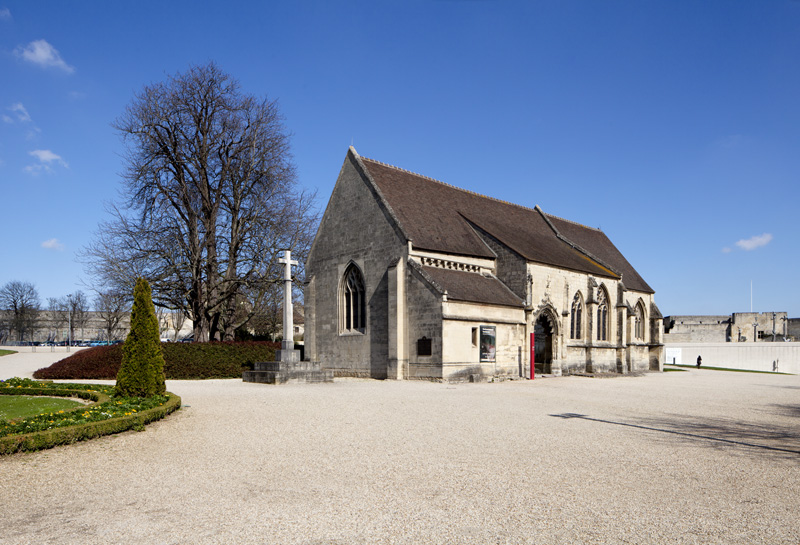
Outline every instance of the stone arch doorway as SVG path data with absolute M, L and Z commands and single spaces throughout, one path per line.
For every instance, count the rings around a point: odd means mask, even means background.
M 547 374 L 552 373 L 552 368 L 554 348 L 555 327 L 552 319 L 547 312 L 542 312 L 535 321 L 533 330 L 534 334 L 534 363 L 535 373 L 540 374 Z

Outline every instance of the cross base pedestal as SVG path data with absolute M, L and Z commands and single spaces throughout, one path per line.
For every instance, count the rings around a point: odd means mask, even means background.
M 275 384 L 283 384 L 289 382 L 319 383 L 328 382 L 333 382 L 333 370 L 323 370 L 319 362 L 299 361 L 299 350 L 279 350 L 277 356 L 279 361 L 254 363 L 254 369 L 243 372 L 243 382 Z

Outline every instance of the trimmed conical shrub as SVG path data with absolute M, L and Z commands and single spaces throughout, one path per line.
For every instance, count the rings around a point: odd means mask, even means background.
M 146 280 L 139 278 L 134 289 L 134 300 L 131 313 L 130 331 L 122 347 L 122 360 L 116 383 L 116 395 L 123 396 L 149 397 L 165 393 L 164 360 L 161 347 L 158 322 L 151 296 L 151 288 Z

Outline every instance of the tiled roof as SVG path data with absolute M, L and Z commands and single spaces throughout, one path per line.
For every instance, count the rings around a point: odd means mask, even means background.
M 420 266 L 421 270 L 441 288 L 447 291 L 448 300 L 465 301 L 523 308 L 523 301 L 511 292 L 504 284 L 494 277 L 487 277 L 477 273 L 468 272 L 425 266 Z
M 589 253 L 601 263 L 607 265 L 615 272 L 621 275 L 626 288 L 644 292 L 653 293 L 652 289 L 602 231 L 584 226 L 555 216 L 547 215 L 548 218 L 563 237 Z
M 532 209 L 470 192 L 408 171 L 366 158 L 359 158 L 415 248 L 461 255 L 494 258 L 494 254 L 476 233 L 474 227 L 486 232 L 529 261 L 605 277 L 618 278 L 621 273 L 626 287 L 637 291 L 654 292 L 601 231 L 545 214 L 539 209 Z

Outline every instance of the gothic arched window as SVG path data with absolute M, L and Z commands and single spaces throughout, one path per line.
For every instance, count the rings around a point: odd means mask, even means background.
M 644 340 L 645 336 L 644 320 L 645 314 L 642 302 L 640 300 L 635 307 L 634 316 L 634 335 L 635 339 L 640 340 Z
M 606 341 L 608 336 L 608 299 L 604 289 L 601 287 L 598 291 L 597 325 L 597 340 Z
M 574 297 L 571 309 L 570 334 L 570 339 L 580 339 L 583 337 L 582 332 L 582 325 L 583 303 L 580 292 L 577 292 Z
M 341 287 L 340 302 L 340 333 L 365 333 L 366 317 L 365 291 L 363 275 L 359 269 L 355 264 L 350 264 L 344 274 Z

